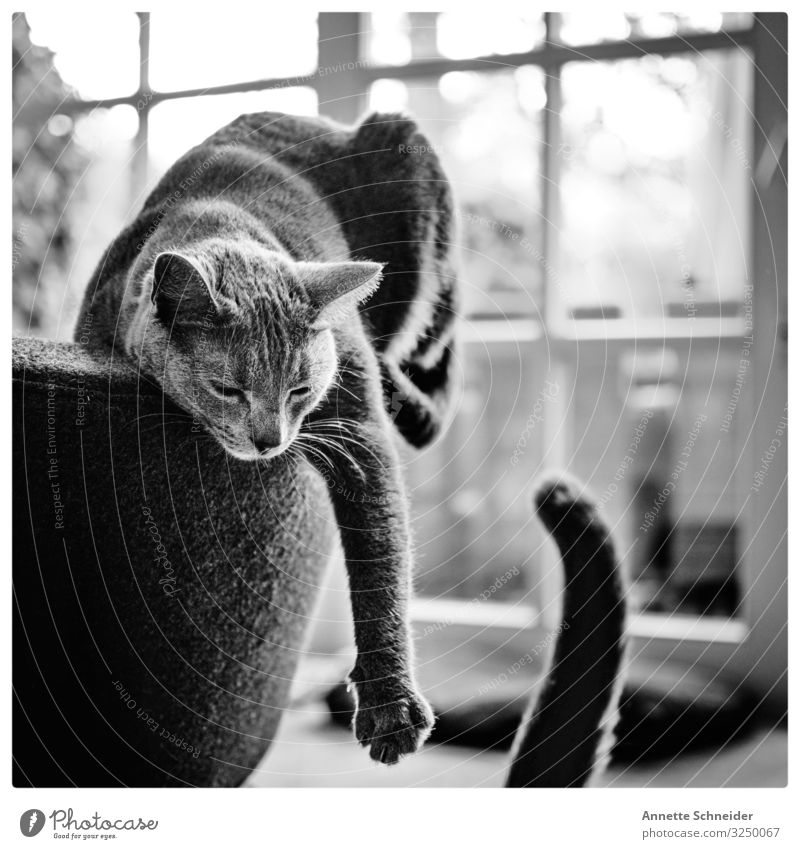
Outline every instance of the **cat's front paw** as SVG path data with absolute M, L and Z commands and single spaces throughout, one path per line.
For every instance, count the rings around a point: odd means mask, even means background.
M 399 696 L 392 689 L 368 683 L 356 684 L 357 706 L 353 721 L 353 727 L 356 738 L 361 745 L 370 748 L 370 757 L 374 760 L 389 765 L 397 763 L 402 756 L 417 751 L 429 736 L 434 725 L 434 714 L 424 697 L 411 688 L 404 688 Z

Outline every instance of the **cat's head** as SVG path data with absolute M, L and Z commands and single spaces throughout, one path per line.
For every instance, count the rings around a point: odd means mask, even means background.
M 152 267 L 151 310 L 143 353 L 159 346 L 166 354 L 158 359 L 161 374 L 155 375 L 168 395 L 191 414 L 236 458 L 250 460 L 274 457 L 290 447 L 305 416 L 318 405 L 335 380 L 337 359 L 332 328 L 338 321 L 348 321 L 354 305 L 368 296 L 378 286 L 382 265 L 370 262 L 297 262 L 255 244 L 221 243 L 204 244 L 201 251 L 184 249 L 159 253 Z

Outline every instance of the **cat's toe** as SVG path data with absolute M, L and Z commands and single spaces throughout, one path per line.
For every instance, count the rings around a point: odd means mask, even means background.
M 389 765 L 397 763 L 402 756 L 416 752 L 428 737 L 433 726 L 434 719 L 432 711 L 425 700 L 415 694 L 408 697 L 377 705 L 360 707 L 355 717 L 354 728 L 357 739 L 362 745 L 370 747 L 370 756 L 373 760 Z
M 374 743 L 370 752 L 370 757 L 374 760 L 387 765 L 394 765 L 399 761 L 400 753 L 398 747 L 390 743 Z
M 374 709 L 358 707 L 353 718 L 353 730 L 357 741 L 363 747 L 367 747 L 371 746 L 375 735 L 375 720 Z

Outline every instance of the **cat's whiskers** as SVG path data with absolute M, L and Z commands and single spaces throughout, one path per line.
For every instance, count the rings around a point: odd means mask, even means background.
M 341 383 L 336 381 L 331 384 L 331 389 L 341 390 L 347 393 L 357 401 L 362 401 L 362 399 L 357 395 Z
M 332 434 L 323 432 L 311 434 L 319 439 L 324 439 L 330 445 L 352 457 L 351 451 L 347 451 L 346 446 L 338 444 L 339 442 L 348 443 L 354 446 L 360 450 L 366 450 L 377 463 L 380 467 L 383 465 L 379 456 L 362 442 L 341 433 Z
M 312 456 L 316 458 L 330 468 L 331 471 L 335 473 L 336 469 L 334 465 L 328 457 L 321 450 L 305 441 L 303 441 L 302 436 L 298 436 L 295 442 L 302 451 L 307 452 Z
M 349 462 L 358 473 L 363 477 L 363 470 L 354 457 L 347 451 L 345 447 L 333 441 L 326 435 L 305 433 L 300 435 L 305 439 L 305 444 L 310 444 L 325 452 L 341 455 L 345 460 Z
M 359 475 L 364 483 L 366 481 L 366 476 L 362 467 L 356 460 L 351 453 L 347 451 L 345 447 L 339 444 L 327 437 L 316 434 L 303 434 L 308 443 L 312 443 L 317 446 L 319 446 L 319 450 L 325 451 L 340 455 L 351 464 L 354 469 Z
M 346 428 L 365 430 L 360 422 L 350 419 L 324 419 L 318 421 L 312 422 L 307 425 L 313 435 L 350 443 L 354 445 L 361 450 L 366 450 L 376 461 L 380 466 L 384 466 L 382 460 L 369 446 L 366 442 L 357 440 L 348 434 L 341 432 Z M 337 432 L 331 433 L 327 429 L 331 427 L 337 428 Z
M 295 442 L 290 444 L 285 453 L 288 458 L 291 462 L 290 469 L 290 483 L 292 490 L 291 495 L 302 498 L 305 502 L 307 497 L 305 492 L 301 490 L 298 482 L 300 465 L 301 462 L 308 464 L 309 460 L 302 452 Z
M 308 427 L 314 427 L 324 425 L 343 426 L 347 425 L 361 429 L 365 427 L 363 424 L 355 419 L 342 417 L 317 419 L 307 422 Z
M 362 378 L 364 377 L 364 372 L 351 367 L 340 365 L 337 368 L 337 373 L 345 374 L 349 374 L 355 377 Z

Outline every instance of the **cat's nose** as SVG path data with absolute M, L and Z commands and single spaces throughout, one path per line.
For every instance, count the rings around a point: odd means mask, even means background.
M 253 429 L 252 439 L 255 447 L 259 453 L 264 454 L 279 446 L 284 442 L 285 436 L 285 428 L 283 423 L 278 416 L 263 416 L 261 420 L 258 422 L 258 426 Z
M 277 447 L 281 444 L 281 440 L 273 437 L 258 437 L 254 439 L 254 446 L 259 453 L 263 454 Z
M 286 436 L 286 427 L 285 423 L 280 415 L 271 411 L 254 411 L 254 420 L 252 424 L 252 441 L 259 453 L 264 454 L 284 443 Z

